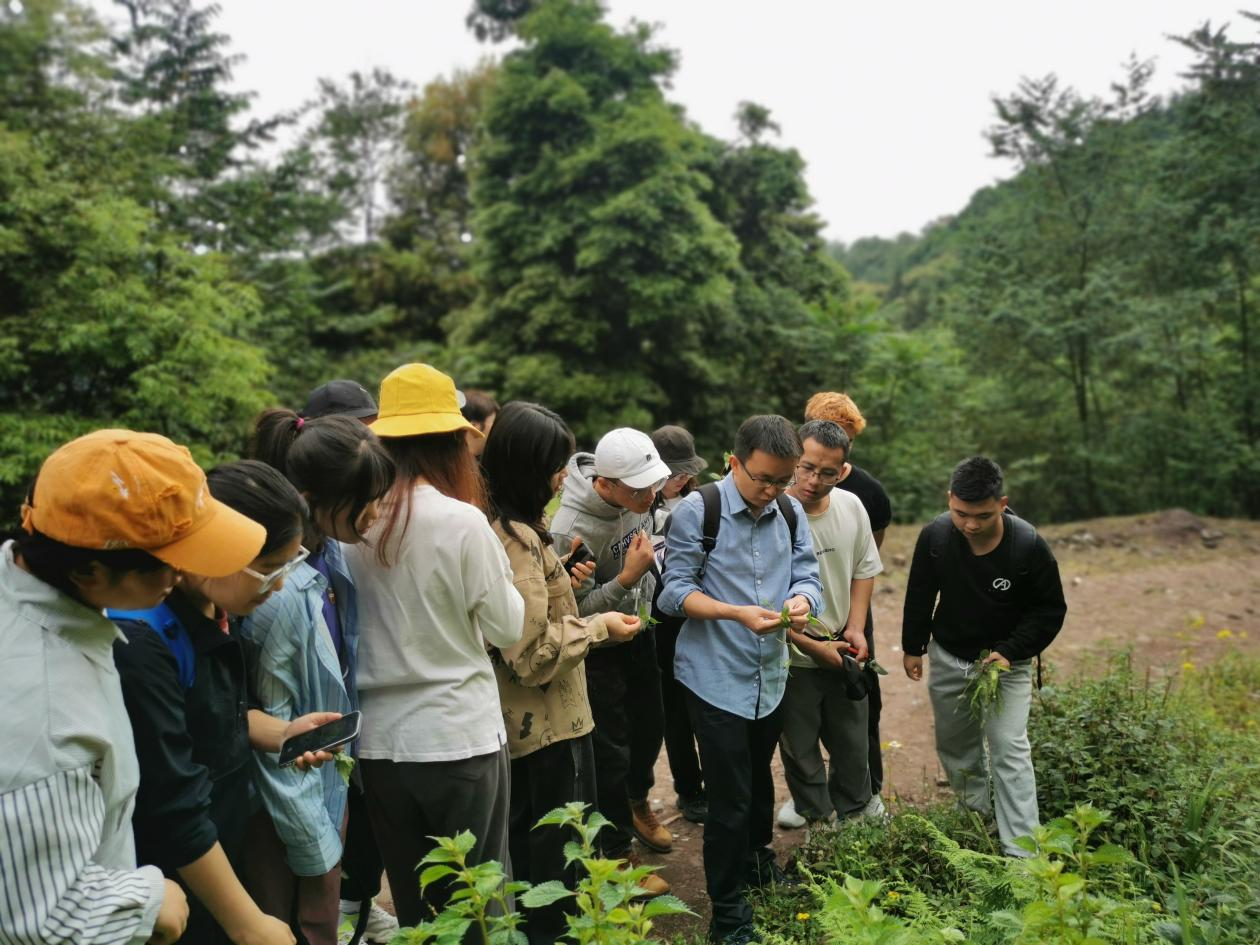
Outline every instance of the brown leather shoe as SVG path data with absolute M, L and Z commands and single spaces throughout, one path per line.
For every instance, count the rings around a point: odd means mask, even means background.
M 659 853 L 669 853 L 672 849 L 672 836 L 669 830 L 660 824 L 648 800 L 630 800 L 630 809 L 632 814 L 630 832 L 649 849 Z
M 641 879 L 639 884 L 644 891 L 640 894 L 638 898 L 654 898 L 670 892 L 671 886 L 659 873 L 654 872 Z M 625 857 L 628 868 L 635 868 L 643 864 L 639 854 L 631 853 Z

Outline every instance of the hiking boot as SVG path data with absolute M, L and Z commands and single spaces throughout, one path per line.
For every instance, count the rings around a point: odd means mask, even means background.
M 670 884 L 655 871 L 639 880 L 639 884 L 643 891 L 637 898 L 654 898 L 670 892 Z M 621 857 L 626 861 L 627 867 L 632 869 L 643 865 L 641 857 L 633 852 Z
M 781 807 L 778 812 L 777 821 L 778 826 L 784 829 L 798 829 L 806 825 L 807 821 L 806 818 L 801 816 L 797 813 L 793 799 L 789 798 Z
M 745 924 L 734 929 L 723 932 L 711 926 L 709 933 L 709 940 L 716 945 L 760 945 L 760 939 L 753 925 Z
M 774 886 L 789 889 L 799 887 L 802 881 L 799 877 L 788 875 L 776 861 L 768 856 L 764 859 L 760 860 L 754 866 L 749 869 L 747 886 L 764 889 Z
M 676 805 L 684 818 L 690 822 L 703 825 L 708 814 L 707 798 L 703 791 L 691 795 L 678 795 Z
M 647 800 L 630 800 L 631 819 L 630 832 L 644 845 L 655 852 L 668 853 L 672 848 L 672 836 L 669 830 L 661 825 Z

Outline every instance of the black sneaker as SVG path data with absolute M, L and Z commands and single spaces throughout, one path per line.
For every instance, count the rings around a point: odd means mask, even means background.
M 678 795 L 676 805 L 686 820 L 696 824 L 704 824 L 708 814 L 707 798 L 703 791 L 693 795 Z
M 790 889 L 800 886 L 802 881 L 799 877 L 787 874 L 772 858 L 757 863 L 756 868 L 749 871 L 747 886 L 764 889 L 773 886 L 777 886 Z
M 717 945 L 761 945 L 760 938 L 752 924 L 744 924 L 732 930 L 723 932 L 711 927 L 709 934 L 709 940 Z

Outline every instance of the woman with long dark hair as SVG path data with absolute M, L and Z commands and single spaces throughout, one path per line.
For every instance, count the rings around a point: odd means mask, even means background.
M 307 421 L 288 409 L 267 409 L 256 421 L 251 453 L 284 474 L 306 500 L 310 511 L 306 540 L 310 553 L 275 594 L 243 621 L 241 633 L 258 647 L 251 674 L 252 691 L 264 712 L 284 720 L 317 711 L 349 712 L 358 707 L 355 679 L 358 642 L 356 592 L 340 544 L 358 544 L 377 519 L 379 503 L 394 482 L 394 464 L 377 437 L 357 419 L 334 415 Z M 275 757 L 255 753 L 254 780 L 264 807 L 252 816 L 246 846 L 245 881 L 263 910 L 286 921 L 311 945 L 335 945 L 340 921 L 339 896 L 348 786 L 333 766 L 327 766 L 318 778 L 277 766 Z
M 367 533 L 372 546 L 352 545 L 345 549 L 358 592 L 360 641 L 357 682 L 364 719 L 360 753 L 366 798 L 401 924 L 415 924 L 443 907 L 450 887 L 433 883 L 421 898 L 415 867 L 433 846 L 429 837 L 471 831 L 477 842 L 468 859 L 470 865 L 492 859 L 508 864 L 509 759 L 496 682 L 487 647 L 510 647 L 522 637 L 524 606 L 502 546 L 485 517 L 482 481 L 464 436 L 472 427 L 461 415 L 452 379 L 426 364 L 408 364 L 392 372 L 381 385 L 379 418 L 371 425 L 396 463 L 396 480 L 383 505 L 381 520 Z
M 481 459 L 488 488 L 493 525 L 511 563 L 515 586 L 525 601 L 524 634 L 518 643 L 493 653 L 511 760 L 512 782 L 510 844 L 514 876 L 535 884 L 556 879 L 573 888 L 577 867 L 565 865 L 564 844 L 570 837 L 558 827 L 532 828 L 548 811 L 573 801 L 596 803 L 592 722 L 583 660 L 591 648 L 605 642 L 619 643 L 632 638 L 640 628 L 639 618 L 614 611 L 581 619 L 568 575 L 547 529 L 545 509 L 565 479 L 567 462 L 575 447 L 573 435 L 558 415 L 539 405 L 516 402 L 504 407 L 490 432 Z M 530 911 L 525 930 L 532 945 L 554 942 L 566 929 L 562 903 Z
M 262 526 L 264 541 L 250 561 L 232 573 L 213 577 L 187 570 L 163 606 L 146 611 L 109 611 L 127 640 L 114 645 L 114 655 L 140 761 L 141 781 L 133 823 L 139 860 L 160 867 L 167 876 L 176 877 L 193 893 L 184 943 L 291 945 L 296 941 L 286 922 L 265 913 L 239 882 L 249 813 L 254 750 L 277 754 L 284 740 L 340 716 L 337 712 L 314 712 L 291 720 L 273 718 L 251 704 L 247 679 L 254 649 L 238 634 L 234 619 L 247 615 L 269 599 L 304 559 L 305 501 L 280 473 L 259 461 L 241 461 L 213 468 L 206 477 L 210 494 L 221 503 Z M 306 754 L 302 766 L 328 761 L 331 756 Z

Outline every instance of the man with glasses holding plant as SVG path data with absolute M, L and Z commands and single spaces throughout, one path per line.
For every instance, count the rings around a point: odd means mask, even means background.
M 865 629 L 875 576 L 883 570 L 867 513 L 857 495 L 836 488 L 845 468 L 850 440 L 838 423 L 813 419 L 799 429 L 803 450 L 790 494 L 801 502 L 807 517 L 820 572 L 828 622 L 788 633 L 792 656 L 783 706 L 783 730 L 779 744 L 791 798 L 777 815 L 780 826 L 800 826 L 796 821 L 813 822 L 861 815 L 873 797 L 867 746 L 868 715 L 867 674 L 860 665 L 868 656 Z M 830 772 L 818 746 L 826 746 Z
M 563 552 L 579 538 L 594 556 L 595 570 L 591 579 L 575 592 L 582 617 L 614 610 L 638 616 L 650 609 L 656 586 L 651 509 L 658 492 L 671 474 L 648 435 L 630 428 L 618 428 L 602 436 L 594 453 L 577 452 L 568 463 L 562 498 L 551 527 Z M 672 835 L 656 818 L 647 800 L 653 766 L 663 737 L 664 721 L 660 678 L 653 637 L 646 631 L 630 642 L 593 648 L 586 658 L 587 686 L 595 726 L 594 737 L 598 809 L 613 825 L 600 833 L 603 855 L 616 858 L 631 858 L 631 834 L 655 852 L 666 853 L 672 848 Z M 643 884 L 653 895 L 668 891 L 668 883 L 653 874 Z
M 666 545 L 664 588 L 657 604 L 663 611 L 686 617 L 676 646 L 675 677 L 685 686 L 708 789 L 709 812 L 703 837 L 706 883 L 713 910 L 709 939 L 733 945 L 757 942 L 745 888 L 784 880 L 772 850 L 774 788 L 770 764 L 781 729 L 780 706 L 787 678 L 786 626 L 800 632 L 823 607 L 818 565 L 799 501 L 781 494 L 795 484 L 794 472 L 803 448 L 795 427 L 779 415 L 749 417 L 737 432 L 730 474 L 715 486 L 707 486 L 683 499 L 675 508 Z M 720 503 L 719 530 L 706 541 L 704 490 L 716 488 Z

